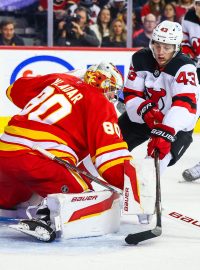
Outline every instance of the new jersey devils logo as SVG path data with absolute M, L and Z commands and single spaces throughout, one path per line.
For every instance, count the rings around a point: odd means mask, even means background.
M 163 97 L 167 96 L 166 95 L 166 90 L 162 88 L 160 88 L 160 91 L 157 91 L 152 88 L 147 88 L 148 95 L 150 99 L 154 101 L 156 103 L 158 103 L 161 98 L 162 106 L 163 107 L 159 109 L 162 110 L 164 108 L 164 104 Z

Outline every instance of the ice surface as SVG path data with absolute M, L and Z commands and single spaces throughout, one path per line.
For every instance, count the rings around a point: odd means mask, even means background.
M 186 225 L 163 216 L 163 232 L 162 236 L 143 242 L 136 246 L 128 246 L 124 241 L 125 236 L 129 233 L 138 231 L 142 228 L 136 224 L 136 220 L 133 218 L 133 225 L 128 218 L 122 220 L 121 228 L 119 233 L 100 237 L 87 238 L 64 240 L 58 240 L 52 243 L 44 243 L 38 242 L 18 232 L 13 231 L 1 223 L 0 226 L 0 270 L 33 270 L 41 269 L 50 270 L 52 269 L 59 270 L 65 269 L 96 270 L 100 269 L 105 270 L 143 270 L 147 269 L 162 270 L 169 269 L 173 270 L 200 269 L 200 260 L 198 256 L 200 252 L 200 228 L 195 228 L 191 225 Z M 200 159 L 200 135 L 194 135 L 194 142 L 181 160 L 175 165 L 167 170 L 161 178 L 162 197 L 163 207 L 169 210 L 179 212 L 195 219 L 200 220 L 200 180 L 193 183 L 179 183 L 182 179 L 181 174 L 183 170 L 196 164 Z M 142 159 L 145 155 L 145 145 L 133 151 L 134 157 Z M 143 225 L 142 229 L 147 228 Z

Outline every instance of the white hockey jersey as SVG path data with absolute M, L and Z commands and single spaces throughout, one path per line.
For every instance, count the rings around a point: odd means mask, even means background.
M 181 130 L 188 131 L 193 129 L 198 118 L 200 106 L 200 89 L 197 77 L 196 68 L 192 60 L 180 52 L 167 64 L 164 68 L 160 69 L 150 49 L 143 49 L 133 54 L 129 72 L 124 89 L 124 97 L 128 115 L 131 121 L 139 123 L 144 123 L 142 117 L 138 115 L 137 110 L 141 103 L 145 100 L 149 99 L 157 103 L 161 112 L 165 115 L 162 123 L 175 129 L 176 133 Z
M 183 37 L 182 48 L 184 53 L 189 54 L 192 58 L 196 58 L 198 61 L 198 69 L 200 66 L 200 20 L 197 16 L 195 12 L 195 9 L 190 9 L 186 14 L 182 22 L 183 33 Z

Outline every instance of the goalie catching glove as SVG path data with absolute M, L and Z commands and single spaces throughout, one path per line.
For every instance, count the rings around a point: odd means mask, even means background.
M 161 160 L 170 152 L 171 148 L 171 143 L 173 143 L 176 139 L 175 135 L 175 131 L 173 128 L 163 124 L 158 124 L 152 129 L 151 133 L 151 137 L 147 148 L 148 156 L 154 157 L 155 148 L 156 149 L 158 149 L 159 153 L 159 159 Z
M 143 121 L 147 124 L 150 129 L 154 128 L 155 124 L 163 122 L 162 121 L 164 116 L 162 112 L 159 109 L 157 104 L 151 100 L 145 100 L 145 101 L 141 103 L 137 110 L 138 115 L 142 117 Z

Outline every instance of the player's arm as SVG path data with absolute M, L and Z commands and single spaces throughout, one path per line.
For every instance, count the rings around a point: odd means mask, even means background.
M 123 189 L 124 179 L 124 161 L 132 159 L 131 155 L 127 149 L 127 144 L 123 141 L 120 129 L 117 123 L 118 119 L 113 105 L 106 100 L 104 100 L 101 106 L 101 101 L 100 99 L 96 107 L 96 111 L 100 111 L 100 113 L 91 112 L 87 122 L 87 126 L 88 142 L 90 154 L 94 165 L 100 175 L 107 181 L 111 184 L 119 188 Z M 104 106 L 104 109 L 101 107 Z
M 123 90 L 126 107 L 127 112 L 130 119 L 132 121 L 140 123 L 146 123 L 151 129 L 153 128 L 155 123 L 157 122 L 158 123 L 162 122 L 163 116 L 163 115 L 160 111 L 157 104 L 151 100 L 150 99 L 146 100 L 144 94 L 145 85 L 144 84 L 145 79 L 144 76 L 145 76 L 143 71 L 139 71 L 137 67 L 135 69 L 135 65 L 138 66 L 137 61 L 138 63 L 138 56 L 134 57 L 134 55 L 133 54 L 132 62 L 130 66 L 128 76 Z
M 22 77 L 18 79 L 11 85 L 7 88 L 6 93 L 7 96 L 10 101 L 20 108 L 23 108 L 31 99 L 39 94 L 44 88 L 45 87 L 53 81 L 57 76 L 58 78 L 58 74 L 53 74 L 55 75 L 47 75 L 35 77 Z
M 170 152 L 171 148 L 171 144 L 176 140 L 176 133 L 182 130 L 188 131 L 193 129 L 198 116 L 197 110 L 198 86 L 196 70 L 195 66 L 191 64 L 188 64 L 181 67 L 176 74 L 172 86 L 172 103 L 170 109 L 166 113 L 162 123 L 158 124 L 152 129 L 151 134 L 151 139 L 148 144 L 148 147 L 147 151 L 149 156 L 154 156 L 154 151 L 156 148 L 159 149 L 159 158 L 162 159 Z
M 197 110 L 198 94 L 199 90 L 198 89 L 199 85 L 195 66 L 191 64 L 188 64 L 181 67 L 177 72 L 174 79 L 174 83 L 172 85 L 172 97 L 173 95 L 171 107 L 165 116 L 163 120 L 163 124 L 167 125 L 175 129 L 175 133 L 181 130 L 190 130 L 190 127 L 197 117 Z
M 194 59 L 195 57 L 195 53 L 191 44 L 190 45 L 190 40 L 188 28 L 188 22 L 185 20 L 184 19 L 182 23 L 183 35 L 183 40 L 181 46 L 182 44 L 182 52 L 187 55 L 191 58 Z

